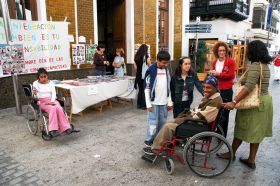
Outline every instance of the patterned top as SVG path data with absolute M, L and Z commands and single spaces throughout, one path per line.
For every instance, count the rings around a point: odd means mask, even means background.
M 244 79 L 242 80 L 241 85 L 245 85 L 249 90 L 250 93 L 254 88 L 256 84 L 259 84 L 260 80 L 260 73 L 261 71 L 260 62 L 253 62 L 250 66 L 248 71 L 246 74 Z M 268 92 L 269 82 L 270 76 L 270 72 L 269 68 L 267 64 L 262 64 L 262 76 L 263 74 L 261 89 L 261 94 L 267 94 Z

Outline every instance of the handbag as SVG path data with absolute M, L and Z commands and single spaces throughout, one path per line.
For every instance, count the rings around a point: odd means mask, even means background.
M 146 56 L 143 57 L 142 71 L 142 79 L 146 78 L 145 77 L 146 72 L 149 67 L 146 62 Z
M 260 74 L 260 83 L 255 85 L 255 87 L 249 94 L 249 95 L 244 98 L 238 103 L 235 106 L 236 109 L 241 109 L 239 110 L 245 109 L 249 109 L 258 108 L 260 104 L 260 95 L 261 91 L 262 77 L 262 65 L 260 64 L 261 71 Z M 244 87 L 244 85 L 241 86 L 241 82 L 244 78 L 245 74 L 249 71 L 247 69 L 246 71 L 241 77 L 235 92 L 235 96 L 236 94 L 237 96 Z

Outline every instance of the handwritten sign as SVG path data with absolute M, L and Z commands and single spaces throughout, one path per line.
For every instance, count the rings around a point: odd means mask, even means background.
M 13 45 L 22 45 L 23 47 L 22 52 L 24 56 L 24 61 L 22 66 L 23 68 L 20 73 L 36 73 L 38 68 L 43 67 L 50 71 L 54 71 L 70 69 L 71 64 L 70 59 L 69 49 L 68 34 L 68 22 L 49 22 L 31 21 L 11 20 L 11 29 Z M 0 17 L 0 44 L 7 44 L 5 34 L 3 19 Z M 0 74 L 0 77 L 9 75 Z

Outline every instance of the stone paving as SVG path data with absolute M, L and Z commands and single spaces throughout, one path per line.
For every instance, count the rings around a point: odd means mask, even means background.
M 7 155 L 3 150 L 1 153 L 0 151 L 0 185 L 35 185 L 33 186 L 40 185 L 44 185 L 44 182 L 39 179 L 35 174 L 29 171 L 22 165 L 11 157 Z
M 73 122 L 77 128 L 81 129 L 81 133 L 77 133 L 67 136 L 63 136 L 56 138 L 51 141 L 44 141 L 39 135 L 35 136 L 31 135 L 27 129 L 25 115 L 15 116 L 15 108 L 0 110 L 0 185 L 262 185 L 270 185 L 274 186 L 279 185 L 280 181 L 280 134 L 280 112 L 278 109 L 280 105 L 280 99 L 278 99 L 280 91 L 280 85 L 275 82 L 271 81 L 270 91 L 274 99 L 274 115 L 273 138 L 267 138 L 261 143 L 256 162 L 257 169 L 253 171 L 242 165 L 238 160 L 234 161 L 228 170 L 223 174 L 217 177 L 210 179 L 203 178 L 196 175 L 191 171 L 189 167 L 181 165 L 175 161 L 175 171 L 173 175 L 167 175 L 164 169 L 164 164 L 162 160 L 158 160 L 154 165 L 146 162 L 141 159 L 143 143 L 145 137 L 146 123 L 146 111 L 135 109 L 135 105 L 127 105 L 113 104 L 113 111 L 105 108 L 104 112 L 100 113 L 92 108 L 87 109 L 84 114 L 84 119 L 79 116 L 75 116 Z M 247 157 L 249 150 L 249 144 L 243 143 L 237 153 L 237 158 L 242 157 Z M 228 140 L 232 141 L 235 111 L 232 111 L 230 116 Z M 194 105 L 195 107 L 201 98 L 196 91 Z M 173 117 L 170 112 L 169 118 Z

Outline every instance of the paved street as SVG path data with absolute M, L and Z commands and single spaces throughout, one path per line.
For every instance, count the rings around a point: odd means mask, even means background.
M 280 107 L 280 99 L 278 98 L 280 91 L 280 85 L 272 81 L 270 88 L 271 93 L 274 99 L 274 115 L 273 138 L 267 138 L 261 143 L 256 162 L 257 169 L 253 171 L 244 166 L 237 160 L 233 162 L 231 166 L 225 173 L 220 176 L 210 179 L 199 177 L 192 172 L 187 166 L 183 166 L 175 161 L 175 171 L 173 175 L 167 175 L 164 169 L 164 164 L 162 160 L 157 161 L 154 165 L 146 162 L 141 159 L 143 143 L 145 137 L 146 123 L 146 111 L 136 109 L 134 105 L 127 105 L 113 104 L 113 112 L 106 107 L 104 113 L 99 113 L 92 108 L 87 109 L 84 114 L 84 119 L 79 116 L 75 116 L 73 122 L 77 128 L 81 129 L 81 132 L 66 136 L 59 137 L 50 141 L 45 141 L 39 136 L 32 136 L 27 129 L 25 116 L 15 116 L 15 108 L 0 110 L 0 185 L 119 185 L 272 185 L 279 185 L 280 181 L 280 154 L 280 112 L 278 108 Z M 237 154 L 237 158 L 242 157 L 247 157 L 249 150 L 249 144 L 243 143 Z M 231 144 L 233 134 L 234 118 L 235 112 L 231 112 L 230 127 L 228 138 Z M 194 106 L 196 106 L 201 97 L 196 93 Z M 171 112 L 168 117 L 171 119 Z

